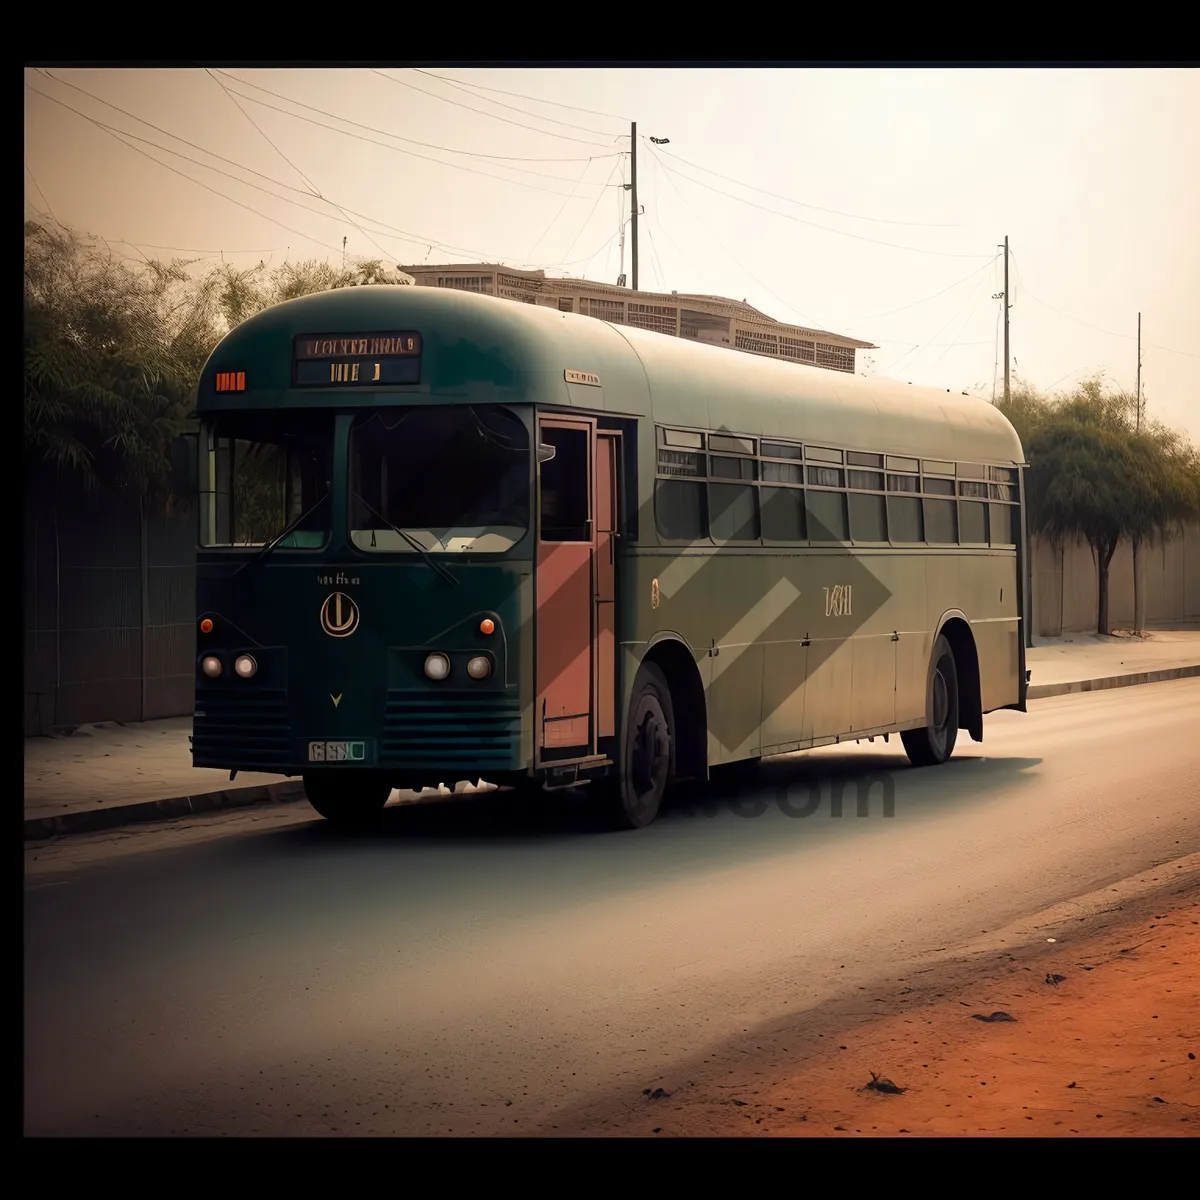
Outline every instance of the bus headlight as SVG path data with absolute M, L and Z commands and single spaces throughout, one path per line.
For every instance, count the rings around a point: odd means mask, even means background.
M 450 672 L 450 662 L 447 656 L 443 654 L 435 653 L 429 655 L 425 661 L 424 668 L 426 676 L 432 680 L 439 681 L 446 679 Z
M 491 669 L 491 664 L 487 657 L 481 656 L 471 658 L 467 665 L 467 671 L 469 676 L 474 679 L 479 680 L 483 679 L 489 676 Z
M 211 655 L 206 657 L 202 661 L 201 668 L 204 674 L 211 679 L 215 679 L 221 676 L 223 667 L 220 659 Z
M 254 676 L 257 670 L 257 665 L 255 659 L 249 655 L 241 655 L 235 661 L 234 666 L 236 674 L 243 679 L 248 679 Z

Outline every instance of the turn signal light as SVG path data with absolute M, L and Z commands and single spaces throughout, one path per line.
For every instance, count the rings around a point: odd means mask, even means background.
M 211 619 L 205 618 L 200 623 L 200 628 L 201 632 L 207 634 L 212 632 L 213 628 L 213 623 Z
M 495 629 L 495 624 L 491 619 L 485 618 L 480 625 L 480 630 L 483 635 L 491 635 Z

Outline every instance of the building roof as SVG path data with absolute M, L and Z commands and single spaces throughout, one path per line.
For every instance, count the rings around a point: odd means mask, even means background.
M 695 293 L 636 291 L 605 282 L 571 277 L 548 277 L 542 269 L 525 270 L 492 263 L 468 264 L 425 264 L 402 266 L 400 270 L 419 279 L 421 275 L 453 273 L 467 275 L 502 273 L 532 281 L 543 281 L 552 290 L 586 291 L 638 303 L 664 304 L 682 307 L 692 302 L 723 315 L 738 319 L 775 325 L 807 336 L 831 338 L 844 345 L 858 349 L 878 349 L 875 344 L 831 331 L 779 321 L 745 302 L 726 297 Z

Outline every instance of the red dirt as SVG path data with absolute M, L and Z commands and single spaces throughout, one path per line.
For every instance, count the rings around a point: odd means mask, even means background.
M 1171 902 L 1151 899 L 1128 917 L 1073 942 L 1068 953 L 1050 943 L 1025 958 L 995 962 L 932 1002 L 860 1023 L 825 1028 L 819 1042 L 811 1033 L 789 1062 L 775 1062 L 746 1086 L 719 1084 L 700 1075 L 668 1097 L 645 1100 L 586 1132 L 638 1136 L 980 1136 L 1200 1136 L 1200 900 L 1176 893 Z M 902 1095 L 863 1090 L 875 1072 L 904 1089 Z M 1014 1021 L 983 1022 L 973 1014 L 1010 1013 Z

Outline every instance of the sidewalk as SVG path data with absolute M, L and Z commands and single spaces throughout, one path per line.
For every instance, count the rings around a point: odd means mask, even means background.
M 259 803 L 304 800 L 301 781 L 244 773 L 231 782 L 227 772 L 192 768 L 190 750 L 191 718 L 183 717 L 125 726 L 109 723 L 82 727 L 69 737 L 26 738 L 24 749 L 25 840 L 34 840 Z M 1029 699 L 1200 674 L 1200 632 L 1153 632 L 1145 639 L 1075 635 L 1054 639 L 1038 639 L 1038 645 L 1026 652 L 1031 677 Z
M 1149 682 L 1200 674 L 1200 631 L 1154 631 L 1141 638 L 1126 636 L 1103 637 L 1093 634 L 1070 634 L 1057 638 L 1035 638 L 1035 646 L 1026 650 L 1027 668 L 1031 671 L 1029 699 L 1034 700 L 1055 695 Z

